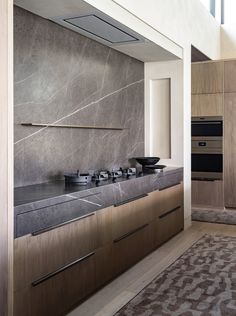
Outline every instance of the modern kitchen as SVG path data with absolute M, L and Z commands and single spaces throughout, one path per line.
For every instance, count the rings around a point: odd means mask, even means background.
M 159 162 L 160 157 L 144 157 L 144 63 L 136 59 L 74 32 L 75 28 L 111 43 L 120 43 L 126 46 L 136 41 L 144 46 L 146 39 L 98 12 L 91 14 L 81 14 L 77 17 L 59 19 L 59 24 L 69 23 L 69 29 L 40 17 L 15 5 L 14 19 L 15 123 L 15 169 L 14 246 L 15 250 L 14 265 L 14 315 L 60 315 L 66 313 L 84 299 L 126 270 L 169 239 L 184 229 L 183 182 L 183 166 L 169 167 Z M 163 102 L 169 95 L 170 91 L 164 91 L 171 85 L 169 80 L 161 82 Z M 163 140 L 162 146 L 168 157 L 170 150 L 168 143 L 165 147 Z M 171 113 L 165 113 L 166 118 Z
M 157 7 L 154 0 L 148 10 L 143 10 L 143 0 L 134 8 L 129 0 L 67 0 L 54 1 L 15 0 L 11 7 L 12 53 L 12 67 L 7 68 L 12 74 L 12 109 L 7 115 L 10 123 L 8 158 L 8 172 L 9 202 L 8 227 L 8 284 L 5 301 L 8 305 L 6 316 L 79 315 L 115 316 L 134 315 L 169 315 L 176 313 L 211 311 L 201 283 L 211 278 L 202 263 L 216 245 L 226 245 L 226 255 L 235 246 L 236 204 L 235 125 L 236 59 L 222 56 L 219 48 L 220 28 L 211 12 L 207 11 L 200 0 L 194 0 L 192 5 L 181 4 L 184 8 L 177 13 L 175 23 L 187 31 L 182 33 L 174 29 L 162 29 L 158 24 L 162 14 L 168 16 L 163 4 L 158 21 L 149 11 Z M 203 294 L 190 299 L 189 289 L 183 294 L 189 283 L 193 291 Z M 209 32 L 202 38 L 200 25 L 209 25 Z M 191 25 L 196 11 L 199 15 L 199 22 Z M 197 275 L 189 268 L 195 265 L 196 271 L 201 268 Z M 183 22 L 183 16 L 188 13 L 190 18 Z M 195 300 L 205 306 L 195 306 Z M 215 38 L 206 44 L 206 38 Z M 219 232 L 223 234 L 222 241 L 218 236 Z M 201 281 L 190 280 L 194 276 Z M 191 308 L 185 304 L 191 302 Z

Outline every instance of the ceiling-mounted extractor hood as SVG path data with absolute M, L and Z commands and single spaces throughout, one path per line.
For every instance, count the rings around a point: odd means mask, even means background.
M 100 38 L 101 39 L 105 40 L 113 44 L 124 43 L 138 41 L 140 40 L 132 35 L 131 35 L 119 28 L 99 17 L 98 16 L 93 14 L 94 15 L 89 15 L 71 18 L 68 19 L 64 19 L 65 22 L 70 24 L 84 31 L 89 33 L 89 34 Z
M 138 43 L 147 41 L 146 39 L 132 30 L 117 21 L 106 15 L 101 12 L 96 11 L 91 13 L 72 16 L 52 18 L 53 21 L 81 34 L 103 43 L 104 44 L 109 46 L 113 46 Z

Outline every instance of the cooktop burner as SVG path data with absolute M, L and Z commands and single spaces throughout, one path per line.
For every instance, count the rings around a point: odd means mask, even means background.
M 114 182 L 115 182 L 117 178 L 124 177 L 128 178 L 133 176 L 136 175 L 136 168 L 128 168 L 124 169 L 121 168 L 117 169 L 113 169 L 112 171 L 106 170 L 92 171 L 81 173 L 78 169 L 75 173 L 71 172 L 64 172 L 65 182 L 67 184 L 86 185 L 92 182 L 94 182 L 97 186 L 100 182 L 104 181 L 108 181 L 110 179 Z

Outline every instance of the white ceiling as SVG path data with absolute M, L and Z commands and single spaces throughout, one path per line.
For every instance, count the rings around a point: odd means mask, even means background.
M 83 35 L 91 38 L 101 43 L 144 62 L 153 61 L 164 61 L 178 59 L 178 57 L 156 44 L 150 41 L 123 25 L 101 12 L 82 0 L 14 0 L 15 5 L 19 6 L 38 15 L 51 20 L 59 24 Z M 96 15 L 104 19 L 115 26 L 132 35 L 139 39 L 139 41 L 119 44 L 113 44 L 89 33 L 64 21 L 66 19 L 86 15 Z

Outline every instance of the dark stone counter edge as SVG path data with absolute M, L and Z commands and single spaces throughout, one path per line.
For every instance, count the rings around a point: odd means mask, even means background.
M 123 181 L 109 184 L 63 195 L 48 199 L 40 200 L 39 201 L 25 204 L 15 207 L 15 223 L 14 236 L 16 238 L 65 223 L 76 218 L 82 217 L 99 210 L 136 197 L 140 195 L 145 194 L 174 185 L 181 182 L 183 179 L 183 168 L 172 168 L 167 169 L 165 172 L 156 174 L 151 174 L 127 180 L 125 178 Z

